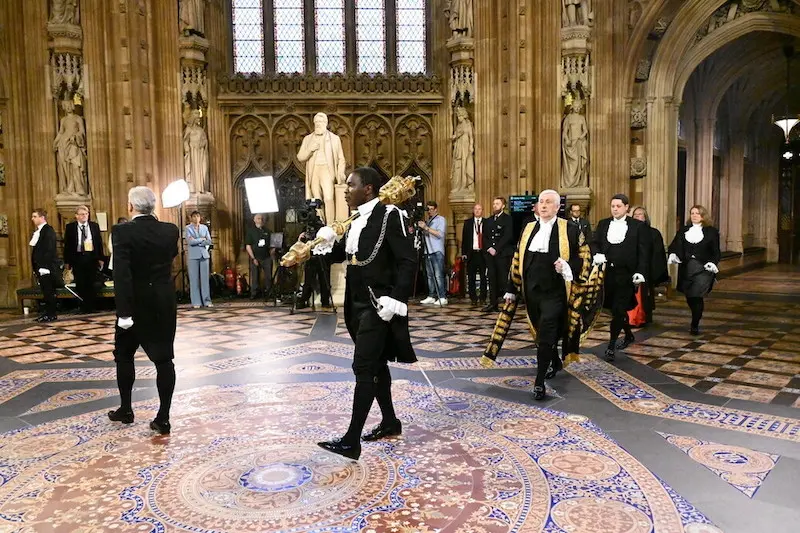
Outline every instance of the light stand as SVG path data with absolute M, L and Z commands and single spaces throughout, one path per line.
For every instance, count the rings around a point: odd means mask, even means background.
M 169 184 L 162 193 L 162 205 L 166 208 L 178 207 L 180 220 L 179 230 L 180 234 L 180 254 L 181 258 L 179 270 L 173 278 L 173 284 L 180 275 L 182 294 L 182 298 L 186 298 L 188 294 L 187 288 L 188 284 L 188 276 L 186 271 L 185 252 L 185 230 L 183 226 L 185 220 L 184 215 L 183 204 L 189 199 L 190 195 L 188 184 L 184 179 L 179 179 Z
M 279 208 L 277 200 L 277 196 L 274 184 L 274 180 L 272 176 L 259 176 L 261 177 L 246 178 L 244 182 L 247 201 L 251 213 L 274 213 L 279 212 Z M 274 300 L 274 305 L 277 306 L 277 301 L 280 290 L 279 285 L 283 280 L 284 272 L 282 274 L 280 264 L 274 275 L 265 271 L 265 276 L 271 275 L 271 289 Z M 264 290 L 264 297 L 265 305 L 269 297 L 269 291 Z M 295 298 L 293 295 L 293 309 Z M 251 278 L 250 282 L 252 285 L 253 281 Z

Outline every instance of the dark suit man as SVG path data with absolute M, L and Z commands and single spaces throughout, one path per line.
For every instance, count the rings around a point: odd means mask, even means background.
M 45 305 L 45 311 L 37 318 L 37 322 L 51 322 L 57 320 L 56 297 L 56 288 L 62 284 L 57 258 L 56 243 L 56 233 L 46 220 L 47 214 L 45 210 L 38 208 L 32 212 L 31 220 L 36 227 L 30 243 L 32 250 L 32 266 L 43 294 Z
M 173 363 L 177 308 L 175 289 L 172 276 L 172 263 L 178 252 L 179 229 L 175 225 L 159 221 L 152 215 L 156 201 L 153 191 L 146 187 L 134 187 L 129 192 L 128 198 L 131 221 L 112 227 L 112 238 L 114 257 L 114 284 L 118 319 L 115 334 L 114 358 L 116 363 L 118 384 L 122 407 L 108 413 L 109 419 L 129 424 L 135 420 L 130 399 L 135 378 L 134 355 L 140 345 L 157 369 L 156 383 L 161 407 L 149 427 L 160 434 L 170 433 L 169 411 L 175 384 L 175 372 Z
M 513 230 L 513 223 L 510 215 L 504 212 L 506 203 L 504 197 L 496 197 L 493 201 L 493 216 L 487 219 L 485 232 L 488 238 L 483 240 L 489 280 L 489 303 L 481 310 L 485 312 L 498 311 L 498 303 L 502 298 L 502 292 L 506 284 L 511 263 L 514 253 Z
M 511 273 L 504 298 L 513 301 L 520 292 L 524 293 L 529 324 L 536 333 L 537 353 L 537 373 L 534 389 L 534 399 L 539 400 L 546 398 L 545 379 L 553 376 L 563 366 L 557 352 L 557 342 L 566 335 L 568 305 L 567 284 L 581 273 L 583 262 L 579 255 L 580 235 L 578 228 L 557 216 L 560 205 L 560 196 L 556 191 L 546 190 L 539 195 L 538 202 L 539 221 L 530 222 L 523 231 L 512 267 L 517 271 Z
M 589 242 L 591 235 L 591 226 L 588 220 L 582 217 L 581 206 L 578 204 L 571 204 L 570 209 L 569 222 L 575 224 L 583 235 L 586 242 Z
M 99 226 L 96 222 L 88 221 L 89 211 L 86 206 L 79 206 L 76 210 L 75 215 L 76 221 L 67 224 L 64 237 L 64 254 L 65 268 L 73 270 L 77 294 L 82 298 L 81 311 L 85 313 L 94 312 L 95 288 L 95 283 L 98 271 L 102 269 L 104 263 L 103 244 Z
M 629 324 L 627 311 L 636 307 L 635 291 L 638 285 L 645 282 L 644 274 L 649 272 L 652 241 L 650 231 L 646 224 L 627 216 L 629 201 L 626 195 L 618 194 L 611 199 L 611 209 L 612 217 L 601 220 L 592 235 L 591 246 L 594 264 L 607 263 L 604 287 L 604 306 L 611 311 L 612 320 L 610 328 L 611 336 L 605 355 L 606 361 L 614 361 L 617 347 L 617 339 L 621 331 L 625 329 L 625 338 L 618 348 L 623 349 L 635 340 Z
M 346 199 L 349 206 L 361 214 L 352 224 L 344 238 L 334 245 L 335 234 L 330 227 L 323 227 L 316 236 L 325 238 L 332 248 L 331 261 L 347 261 L 346 286 L 344 309 L 345 323 L 355 346 L 353 369 L 356 381 L 352 416 L 348 430 L 341 439 L 317 443 L 320 447 L 351 459 L 358 459 L 361 452 L 360 440 L 372 441 L 400 434 L 402 429 L 400 420 L 396 418 L 391 395 L 391 377 L 387 362 L 392 361 L 411 363 L 416 361 L 408 328 L 407 304 L 417 267 L 416 258 L 411 237 L 403 228 L 407 223 L 398 208 L 381 204 L 377 194 L 384 181 L 377 171 L 368 167 L 354 169 L 347 179 Z M 361 433 L 375 398 L 382 413 L 382 422 L 363 437 Z
M 476 288 L 476 273 L 480 279 L 480 302 L 485 304 L 487 296 L 487 287 L 488 283 L 487 276 L 485 254 L 483 247 L 484 232 L 486 219 L 482 217 L 482 207 L 479 203 L 473 207 L 473 217 L 466 220 L 463 226 L 461 245 L 462 251 L 462 260 L 466 262 L 467 267 L 468 291 L 472 305 L 478 305 L 478 296 Z

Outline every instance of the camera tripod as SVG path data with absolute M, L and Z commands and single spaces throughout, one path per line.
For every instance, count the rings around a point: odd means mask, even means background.
M 330 265 L 326 266 L 325 257 L 318 255 L 311 258 L 309 261 L 317 261 L 319 271 L 311 275 L 311 279 L 309 279 L 308 272 L 306 269 L 306 276 L 304 280 L 304 285 L 310 283 L 311 290 L 309 299 L 312 311 L 312 312 L 316 312 L 316 306 L 315 301 L 317 293 L 313 278 L 315 274 L 318 278 L 322 278 L 321 282 L 327 290 L 333 313 L 337 313 L 337 307 L 333 301 L 332 288 L 330 282 Z M 323 287 L 321 284 L 320 288 L 320 296 L 323 292 Z M 309 267 L 308 263 L 305 264 Z

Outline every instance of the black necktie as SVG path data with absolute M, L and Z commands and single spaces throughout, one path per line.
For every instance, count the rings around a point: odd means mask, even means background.
M 80 227 L 80 234 L 79 251 L 82 252 L 84 251 L 84 241 L 86 240 L 85 227 L 85 226 L 81 224 Z

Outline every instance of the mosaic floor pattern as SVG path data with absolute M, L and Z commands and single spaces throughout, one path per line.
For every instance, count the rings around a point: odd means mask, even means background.
M 318 449 L 313 442 L 342 433 L 350 415 L 351 383 L 260 384 L 192 389 L 176 396 L 174 434 L 169 437 L 151 437 L 144 422 L 155 413 L 154 401 L 136 404 L 137 423 L 129 428 L 108 422 L 103 411 L 81 415 L 7 434 L 0 440 L 0 529 L 27 532 L 175 531 L 410 532 L 431 533 L 435 531 L 586 533 L 719 533 L 720 529 L 583 416 L 532 407 L 461 392 L 449 392 L 443 407 L 428 387 L 399 381 L 394 388 L 397 405 L 405 424 L 402 437 L 366 445 L 360 462 L 352 462 Z

